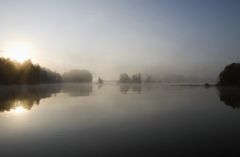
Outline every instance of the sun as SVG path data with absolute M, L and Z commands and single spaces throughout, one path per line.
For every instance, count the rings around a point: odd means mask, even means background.
M 4 51 L 5 56 L 13 60 L 15 60 L 19 62 L 22 62 L 28 59 L 30 59 L 30 50 L 31 52 L 30 46 L 25 43 L 17 42 L 15 43 L 9 44 Z

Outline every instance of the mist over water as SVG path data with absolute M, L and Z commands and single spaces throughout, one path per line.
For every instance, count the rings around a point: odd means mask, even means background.
M 0 157 L 76 157 L 101 157 L 176 156 L 239 156 L 240 126 L 240 43 L 240 1 L 232 0 L 100 0 L 0 0 Z
M 1 87 L 1 97 L 0 101 L 1 105 L 0 122 L 1 129 L 0 136 L 0 153 L 4 156 L 26 155 L 43 156 L 66 156 L 70 155 L 79 156 L 114 155 L 118 156 L 153 155 L 176 155 L 183 154 L 187 155 L 204 154 L 208 154 L 212 155 L 228 153 L 238 153 L 238 134 L 240 130 L 239 124 L 239 99 L 238 95 L 229 97 L 229 93 L 238 90 L 234 88 L 222 89 L 197 87 L 175 86 L 152 84 L 138 85 L 140 84 L 118 84 L 110 83 L 105 85 L 85 84 L 65 84 L 26 86 L 21 86 Z M 18 111 L 21 106 L 24 109 Z

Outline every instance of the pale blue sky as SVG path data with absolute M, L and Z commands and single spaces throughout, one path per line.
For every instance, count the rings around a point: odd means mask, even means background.
M 95 76 L 101 76 L 107 79 L 118 79 L 119 73 L 124 72 L 134 73 L 139 72 L 150 74 L 155 73 L 160 76 L 164 76 L 169 74 L 192 75 L 200 76 L 215 77 L 223 67 L 227 64 L 240 61 L 240 1 L 236 0 L 135 0 L 42 0 L 0 0 L 0 45 L 1 55 L 6 55 L 2 52 L 6 46 L 14 42 L 22 42 L 32 48 L 28 55 L 34 62 L 58 71 L 63 72 L 72 69 L 88 69 L 93 72 Z

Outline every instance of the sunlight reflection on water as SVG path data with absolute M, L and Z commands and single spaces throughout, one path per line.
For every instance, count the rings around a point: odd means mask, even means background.
M 0 125 L 1 129 L 0 136 L 0 151 L 1 155 L 6 156 L 5 151 L 10 156 L 14 156 L 16 151 L 19 155 L 33 156 L 40 150 L 45 153 L 41 156 L 67 156 L 72 153 L 78 156 L 89 156 L 89 154 L 94 156 L 110 154 L 114 156 L 115 152 L 119 152 L 124 157 L 128 152 L 134 156 L 144 150 L 148 153 L 158 153 L 160 149 L 161 152 L 170 153 L 174 151 L 178 154 L 185 151 L 193 153 L 203 150 L 210 152 L 216 152 L 223 149 L 228 150 L 237 150 L 240 130 L 239 123 L 240 116 L 239 111 L 239 90 L 235 89 L 223 89 L 196 87 L 189 87 L 167 86 L 156 84 L 147 84 L 143 85 L 133 84 L 132 85 L 126 84 L 122 85 L 116 84 L 105 84 L 100 87 L 93 84 L 62 84 L 56 85 L 43 85 L 22 87 L 4 87 L 0 88 Z M 223 141 L 219 143 L 219 138 Z M 65 150 L 63 152 L 55 150 Z
M 9 111 L 11 113 L 21 114 L 25 112 L 27 110 L 22 106 L 17 106 L 19 107 L 14 108 Z

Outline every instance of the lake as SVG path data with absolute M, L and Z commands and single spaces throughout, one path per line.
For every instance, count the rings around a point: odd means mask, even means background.
M 209 88 L 189 86 L 176 86 L 156 84 L 132 85 L 121 85 L 113 83 L 108 83 L 103 85 L 89 84 L 59 84 L 27 86 L 4 86 L 0 87 L 0 155 L 4 157 L 11 156 L 105 156 L 168 156 L 187 155 L 191 156 L 202 155 L 239 154 L 240 130 L 240 90 L 233 88 L 222 88 L 218 89 L 214 87 Z

